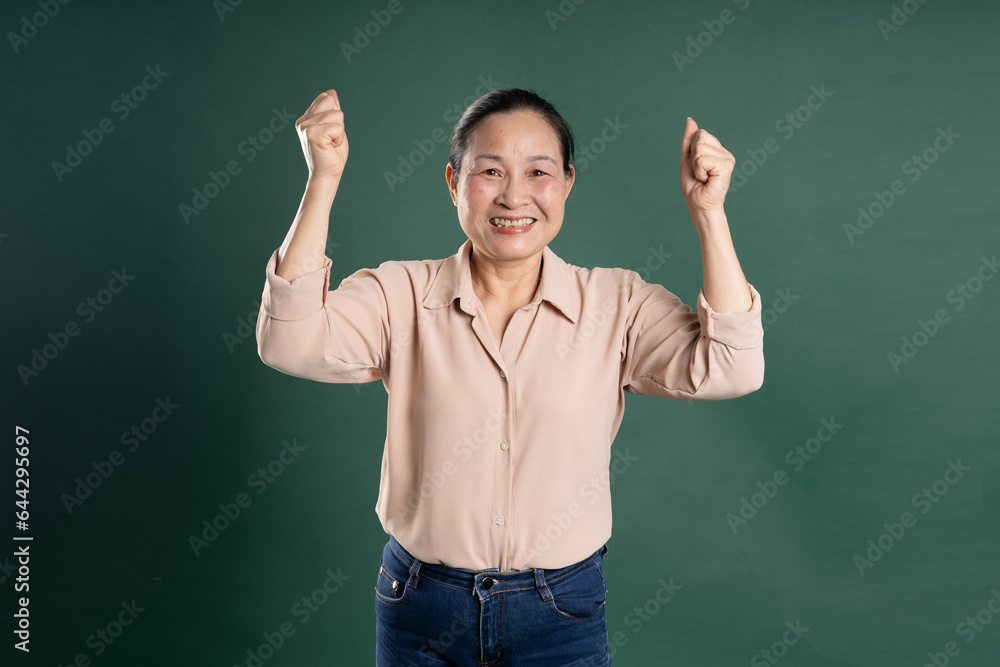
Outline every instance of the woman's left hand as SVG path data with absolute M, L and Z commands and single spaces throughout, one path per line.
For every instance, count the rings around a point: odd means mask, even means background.
M 688 117 L 682 141 L 680 172 L 680 183 L 683 195 L 692 217 L 723 213 L 723 206 L 735 163 L 735 158 L 714 136 L 703 129 L 699 129 L 696 122 Z

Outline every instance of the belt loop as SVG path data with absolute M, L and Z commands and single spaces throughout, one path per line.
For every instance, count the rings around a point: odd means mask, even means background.
M 416 589 L 419 578 L 419 573 L 422 562 L 414 556 L 413 561 L 409 569 L 409 579 L 406 585 Z
M 536 587 L 540 593 L 543 601 L 548 602 L 553 597 L 544 577 L 544 570 L 539 568 L 532 568 L 534 573 L 535 583 Z

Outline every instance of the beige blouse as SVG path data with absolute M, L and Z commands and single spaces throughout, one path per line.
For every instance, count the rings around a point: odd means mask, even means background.
M 387 421 L 376 512 L 385 531 L 418 559 L 460 568 L 514 570 L 563 567 L 587 557 L 611 537 L 612 521 L 609 471 L 611 447 L 624 415 L 624 392 L 681 399 L 718 400 L 746 395 L 762 386 L 764 369 L 760 294 L 749 284 L 753 305 L 746 313 L 716 313 L 699 290 L 696 313 L 662 285 L 647 283 L 636 272 L 620 268 L 584 268 L 566 263 L 546 246 L 543 251 L 540 285 L 532 302 L 514 313 L 498 348 L 470 279 L 471 239 L 447 259 L 390 261 L 354 272 L 330 291 L 330 258 L 319 268 L 290 282 L 276 275 L 277 248 L 269 259 L 256 332 L 259 356 L 267 366 L 297 377 L 331 383 L 365 383 L 381 379 L 387 392 Z

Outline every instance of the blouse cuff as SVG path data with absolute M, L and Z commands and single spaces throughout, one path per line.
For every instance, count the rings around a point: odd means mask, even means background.
M 714 311 L 706 300 L 703 287 L 699 292 L 697 302 L 699 319 L 703 334 L 728 346 L 737 349 L 746 349 L 761 346 L 763 335 L 761 316 L 761 297 L 756 289 L 748 283 L 752 299 L 752 305 L 748 311 L 739 313 L 721 313 Z
M 262 297 L 262 306 L 267 314 L 274 319 L 292 321 L 306 318 L 325 307 L 326 295 L 328 291 L 332 261 L 329 257 L 324 256 L 323 266 L 289 281 L 277 275 L 274 270 L 277 265 L 278 249 L 275 249 L 268 261 L 266 269 L 266 279 Z

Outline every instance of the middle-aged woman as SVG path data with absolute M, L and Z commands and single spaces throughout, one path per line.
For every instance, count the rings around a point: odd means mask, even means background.
M 583 268 L 565 262 L 548 247 L 563 225 L 564 206 L 575 180 L 573 133 L 555 107 L 531 91 L 504 88 L 484 95 L 466 110 L 453 131 L 445 177 L 466 241 L 447 259 L 390 261 L 354 272 L 330 291 L 331 260 L 325 254 L 330 213 L 349 153 L 343 112 L 336 91 L 322 92 L 296 123 L 310 173 L 301 205 L 284 242 L 270 256 L 256 332 L 261 361 L 286 374 L 322 382 L 363 383 L 381 379 L 388 393 L 387 423 L 376 512 L 388 537 L 374 581 L 377 665 L 610 665 L 604 561 L 612 524 L 610 486 L 611 446 L 624 414 L 624 392 L 693 400 L 718 400 L 746 395 L 762 386 L 764 369 L 760 295 L 745 279 L 732 244 L 723 205 L 735 160 L 716 138 L 688 119 L 681 143 L 680 185 L 701 244 L 704 280 L 695 312 L 667 289 L 622 268 Z M 418 210 L 405 210 L 393 222 L 362 220 L 376 240 L 398 224 L 438 230 L 443 223 Z M 628 208 L 618 201 L 618 213 L 604 222 L 606 234 L 628 233 Z M 617 470 L 633 460 L 615 448 Z

